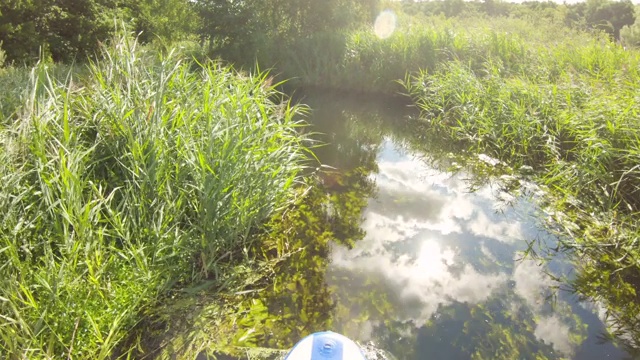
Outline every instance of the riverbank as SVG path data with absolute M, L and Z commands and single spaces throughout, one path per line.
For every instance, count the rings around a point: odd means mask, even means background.
M 599 39 L 587 33 L 570 29 L 558 23 L 501 17 L 493 18 L 480 17 L 448 18 L 435 16 L 429 17 L 410 16 L 399 11 L 387 11 L 389 21 L 382 35 L 374 26 L 341 32 L 331 31 L 315 33 L 308 36 L 291 39 L 266 39 L 255 48 L 257 62 L 263 67 L 268 67 L 297 87 L 309 86 L 336 89 L 358 93 L 396 94 L 404 90 L 398 82 L 404 80 L 406 75 L 422 71 L 430 72 L 440 68 L 443 64 L 455 61 L 465 64 L 475 71 L 483 72 L 487 63 L 497 62 L 507 71 L 524 73 L 534 70 L 530 76 L 543 76 L 535 66 L 545 66 L 553 73 L 567 67 L 585 68 L 597 66 L 595 62 L 581 62 L 589 58 L 572 56 L 573 51 L 586 52 L 594 42 L 607 41 L 604 37 Z M 610 71 L 613 66 L 625 64 L 626 59 L 604 66 L 601 71 Z M 251 57 L 248 63 L 237 63 L 249 67 L 255 66 Z M 549 45 L 553 50 L 537 51 Z
M 247 252 L 256 238 L 250 235 L 263 223 L 293 201 L 305 158 L 304 136 L 297 131 L 302 124 L 295 117 L 300 107 L 272 101 L 276 91 L 266 83 L 264 74 L 243 75 L 216 62 L 196 64 L 178 53 L 163 55 L 138 47 L 134 39 L 124 36 L 113 40 L 85 74 L 71 70 L 65 77 L 53 77 L 46 64 L 34 67 L 17 113 L 4 121 L 8 125 L 0 130 L 0 208 L 0 312 L 4 325 L 0 329 L 0 353 L 7 357 L 50 358 L 74 357 L 103 359 L 132 353 L 136 344 L 124 348 L 122 342 L 150 308 L 170 293 L 203 282 L 222 288 L 220 272 L 252 259 Z
M 424 131 L 424 136 L 446 139 L 459 149 L 464 149 L 471 154 L 484 154 L 508 164 L 517 173 L 534 174 L 535 181 L 548 189 L 547 203 L 549 226 L 560 235 L 562 248 L 573 253 L 578 268 L 576 279 L 568 283 L 581 295 L 604 304 L 607 315 L 612 321 L 612 330 L 628 347 L 637 349 L 640 344 L 636 325 L 640 314 L 638 292 L 640 285 L 638 260 L 640 256 L 637 240 L 640 233 L 636 219 L 640 210 L 638 199 L 640 184 L 639 112 L 635 86 L 640 78 L 638 70 L 640 55 L 636 50 L 628 51 L 604 38 L 593 37 L 587 41 L 578 42 L 571 38 L 559 38 L 557 43 L 552 45 L 514 36 L 512 40 L 522 55 L 511 58 L 490 55 L 470 62 L 456 59 L 414 74 L 405 80 L 405 88 L 422 112 L 418 127 Z

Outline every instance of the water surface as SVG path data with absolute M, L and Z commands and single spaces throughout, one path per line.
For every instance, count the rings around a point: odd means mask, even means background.
M 372 348 L 384 351 L 392 359 L 553 359 L 564 358 L 587 359 L 623 359 L 626 354 L 601 338 L 604 328 L 592 305 L 565 291 L 555 291 L 560 284 L 553 277 L 571 277 L 572 267 L 559 256 L 548 262 L 531 257 L 523 258 L 523 251 L 538 243 L 553 247 L 556 240 L 540 227 L 542 213 L 533 203 L 537 188 L 523 180 L 518 183 L 527 190 L 516 194 L 504 191 L 500 181 L 490 181 L 465 171 L 449 172 L 452 163 L 438 154 L 425 152 L 429 147 L 416 131 L 406 127 L 403 118 L 413 112 L 394 100 L 325 94 L 309 94 L 301 100 L 312 107 L 311 122 L 319 140 L 328 144 L 315 150 L 317 158 L 330 169 L 321 174 L 322 190 L 330 201 L 324 206 L 328 223 L 340 223 L 325 249 L 311 254 L 312 260 L 298 260 L 299 268 L 291 271 L 300 275 L 285 295 L 266 297 L 266 307 L 283 314 L 292 325 L 272 336 L 270 346 L 285 346 L 314 331 L 329 330 L 340 332 Z M 487 157 L 478 159 L 492 166 L 500 166 Z

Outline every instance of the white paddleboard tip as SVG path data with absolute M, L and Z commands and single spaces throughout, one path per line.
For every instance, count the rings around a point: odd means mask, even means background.
M 285 358 L 285 360 L 366 360 L 359 346 L 352 340 L 340 334 L 329 331 L 319 332 L 310 335 L 298 342 Z

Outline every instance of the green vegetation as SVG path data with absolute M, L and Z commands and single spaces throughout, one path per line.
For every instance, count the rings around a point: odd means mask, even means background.
M 167 304 L 159 304 L 152 312 L 155 316 L 145 324 L 141 347 L 144 353 L 151 353 L 160 358 L 192 358 L 201 352 L 211 355 L 220 352 L 242 357 L 248 349 L 269 354 L 279 349 L 290 349 L 297 341 L 311 332 L 332 327 L 332 311 L 334 303 L 324 278 L 327 269 L 331 242 L 336 241 L 346 245 L 361 240 L 365 233 L 359 228 L 361 213 L 374 186 L 367 177 L 367 170 L 360 167 L 347 172 L 333 175 L 340 178 L 338 186 L 320 182 L 316 179 L 296 203 L 284 212 L 273 217 L 265 225 L 265 230 L 259 237 L 259 245 L 249 253 L 252 260 L 221 272 L 221 276 L 216 283 L 224 290 L 213 294 L 204 287 L 189 289 Z M 331 214 L 328 208 L 333 205 L 337 211 Z
M 8 61 L 20 63 L 33 63 L 43 58 L 50 58 L 55 61 L 77 61 L 84 62 L 87 56 L 93 56 L 100 52 L 100 43 L 109 40 L 114 34 L 115 19 L 126 20 L 129 27 L 140 33 L 140 41 L 147 42 L 158 39 L 166 43 L 192 37 L 197 20 L 191 2 L 180 0 L 145 0 L 141 1 L 123 0 L 70 0 L 57 1 L 31 0 L 7 0 L 0 3 L 0 42 L 3 40 Z
M 4 50 L 2 48 L 2 42 L 0 42 L 0 69 L 2 68 L 6 59 L 6 54 Z
M 399 359 L 410 359 L 425 356 L 440 358 L 455 356 L 460 358 L 483 359 L 500 354 L 500 358 L 523 358 L 534 354 L 540 359 L 561 359 L 566 358 L 549 344 L 540 340 L 535 331 L 541 315 L 561 314 L 563 324 L 570 324 L 570 341 L 578 345 L 585 341 L 587 327 L 571 310 L 567 303 L 559 300 L 553 307 L 547 303 L 539 309 L 532 309 L 511 286 L 504 286 L 481 304 L 469 304 L 454 301 L 439 308 L 436 315 L 411 320 L 420 304 L 401 297 L 391 281 L 375 272 L 342 269 L 331 264 L 329 241 L 345 247 L 357 246 L 364 234 L 360 228 L 361 215 L 367 204 L 364 199 L 374 197 L 368 205 L 383 201 L 372 179 L 378 170 L 375 160 L 386 138 L 393 137 L 410 148 L 420 149 L 425 144 L 413 136 L 415 128 L 395 120 L 403 104 L 381 97 L 350 97 L 343 94 L 328 95 L 322 93 L 312 96 L 311 108 L 318 109 L 313 115 L 314 123 L 330 131 L 318 139 L 333 144 L 317 150 L 320 161 L 337 166 L 336 170 L 320 175 L 321 183 L 310 190 L 305 200 L 283 218 L 270 223 L 272 245 L 263 247 L 275 259 L 283 259 L 277 253 L 291 251 L 270 275 L 272 279 L 251 284 L 232 300 L 209 302 L 189 307 L 185 302 L 185 315 L 195 307 L 198 311 L 172 335 L 172 341 L 161 344 L 165 357 L 177 353 L 191 355 L 212 347 L 234 354 L 237 358 L 262 359 L 278 352 L 274 349 L 288 349 L 303 335 L 329 328 L 356 338 L 369 330 L 376 345 L 388 351 Z M 488 263 L 477 268 L 488 273 L 500 270 L 511 273 L 515 264 L 508 251 L 499 259 L 487 259 L 475 250 L 467 254 L 475 260 L 484 259 Z M 234 336 L 221 336 L 220 329 L 232 328 L 232 323 L 238 328 Z M 219 304 L 233 304 L 242 299 L 237 309 L 224 311 Z M 286 236 L 280 236 L 292 221 L 296 224 Z M 395 359 L 386 354 L 371 359 Z M 216 343 L 220 338 L 231 339 L 227 344 Z M 477 241 L 471 241 L 467 246 L 477 246 Z M 335 107 L 321 106 L 332 103 Z
M 357 225 L 366 198 L 374 191 L 366 178 L 375 168 L 375 151 L 360 153 L 361 143 L 342 149 L 347 156 L 358 155 L 363 168 L 343 169 L 322 179 L 323 186 L 301 180 L 303 165 L 309 163 L 297 118 L 301 108 L 289 105 L 271 83 L 273 78 L 253 69 L 265 68 L 292 87 L 319 87 L 342 91 L 386 94 L 408 93 L 422 115 L 403 124 L 403 135 L 413 149 L 471 159 L 482 153 L 509 164 L 497 172 L 530 174 L 549 191 L 543 203 L 549 214 L 548 225 L 562 237 L 561 248 L 573 251 L 579 272 L 571 284 L 580 295 L 602 302 L 612 319 L 612 332 L 631 348 L 639 348 L 640 276 L 637 215 L 640 211 L 640 123 L 636 84 L 640 81 L 639 27 L 631 1 L 592 0 L 577 4 L 444 1 L 383 3 L 375 0 L 280 0 L 267 2 L 222 0 L 68 1 L 12 0 L 0 4 L 0 206 L 0 356 L 39 358 L 56 357 L 105 358 L 156 348 L 192 355 L 223 338 L 221 349 L 262 345 L 286 347 L 291 336 L 299 337 L 331 320 L 324 314 L 332 305 L 307 290 L 311 285 L 322 288 L 322 298 L 331 292 L 320 282 L 331 237 L 351 242 L 363 237 Z M 196 320 L 173 324 L 174 316 L 195 313 L 219 327 L 213 339 L 205 330 L 182 334 Z M 137 42 L 125 37 L 110 43 L 120 20 L 137 33 Z M 279 303 L 278 311 L 300 315 L 283 322 L 273 321 L 268 303 Z M 141 336 L 143 325 L 152 324 L 170 340 Z M 382 9 L 386 28 L 371 28 Z M 498 338 L 516 345 L 529 340 L 512 341 L 497 327 Z M 342 211 L 333 220 L 325 207 Z M 283 300 L 284 289 L 298 294 Z M 254 291 L 259 286 L 274 292 Z M 272 328 L 280 338 L 269 337 Z M 321 148 L 314 153 L 323 161 Z M 19 66 L 38 64 L 31 70 Z
M 535 61 L 537 54 L 522 42 L 533 36 L 547 37 L 540 40 L 556 43 L 560 38 L 566 44 L 581 51 L 587 51 L 588 47 L 568 44 L 572 42 L 594 42 L 590 36 L 567 28 L 560 24 L 547 24 L 548 31 L 538 36 L 539 24 L 520 19 L 496 19 L 489 22 L 483 19 L 410 18 L 400 15 L 396 30 L 388 39 L 380 39 L 371 29 L 354 31 L 344 35 L 333 33 L 319 33 L 312 37 L 302 39 L 280 53 L 257 50 L 262 63 L 275 64 L 277 69 L 301 85 L 327 87 L 355 91 L 393 94 L 402 91 L 396 80 L 404 79 L 405 74 L 424 70 L 431 71 L 445 63 L 457 60 L 468 64 L 475 69 L 481 69 L 488 59 L 502 61 L 506 66 L 517 67 L 514 71 L 525 70 L 517 59 L 524 57 Z M 560 68 L 573 60 L 567 55 L 556 67 Z M 266 49 L 274 48 L 267 43 Z
M 319 161 L 333 165 L 334 169 L 317 173 L 309 177 L 308 187 L 300 188 L 296 202 L 282 213 L 275 214 L 265 225 L 264 231 L 259 236 L 259 246 L 249 253 L 252 260 L 221 273 L 223 289 L 237 289 L 233 291 L 222 291 L 212 294 L 202 289 L 194 290 L 199 296 L 183 292 L 176 301 L 158 305 L 152 312 L 157 315 L 144 327 L 154 329 L 153 333 L 143 333 L 144 353 L 152 352 L 161 359 L 177 355 L 181 358 L 192 358 L 201 352 L 209 354 L 220 352 L 231 354 L 238 358 L 260 359 L 293 346 L 297 341 L 311 332 L 335 328 L 333 322 L 335 302 L 325 279 L 332 245 L 339 244 L 351 247 L 366 235 L 360 227 L 362 212 L 375 190 L 375 185 L 369 176 L 378 169 L 375 161 L 381 138 L 367 134 L 368 127 L 354 129 L 352 119 L 373 113 L 365 108 L 361 114 L 345 114 L 336 118 L 334 109 L 318 107 L 313 116 L 332 129 L 334 135 L 315 133 L 311 135 L 315 142 L 341 144 L 338 152 L 332 145 L 314 149 Z M 352 137 L 354 131 L 362 132 L 362 136 Z
M 579 271 L 574 285 L 581 294 L 604 302 L 620 334 L 633 332 L 626 338 L 632 347 L 637 348 L 638 289 L 638 229 L 635 219 L 640 209 L 638 194 L 640 186 L 639 110 L 635 86 L 639 77 L 640 53 L 627 51 L 605 39 L 594 38 L 576 43 L 573 37 L 561 39 L 555 45 L 515 35 L 506 36 L 499 51 L 474 62 L 463 56 L 410 76 L 405 83 L 405 87 L 421 110 L 426 132 L 431 136 L 444 137 L 472 153 L 486 154 L 504 161 L 516 169 L 534 169 L 536 180 L 549 188 L 550 226 L 555 227 L 563 238 L 563 246 L 576 252 Z
M 565 20 L 569 25 L 590 29 L 602 30 L 611 36 L 616 40 L 620 40 L 620 30 L 625 26 L 633 25 L 635 21 L 635 13 L 633 3 L 629 0 L 616 1 L 602 0 L 588 0 L 588 1 L 575 4 L 574 6 L 570 7 L 566 15 Z
M 293 116 L 299 109 L 270 101 L 275 91 L 264 83 L 264 75 L 243 75 L 216 63 L 192 64 L 175 54 L 159 57 L 138 48 L 128 37 L 116 40 L 103 54 L 103 59 L 91 64 L 89 74 L 77 80 L 71 73 L 63 83 L 55 80 L 44 65 L 32 69 L 27 101 L 11 124 L 0 131 L 0 177 L 2 184 L 0 230 L 0 313 L 4 321 L 0 331 L 2 357 L 57 358 L 72 356 L 83 358 L 110 358 L 122 339 L 140 319 L 140 311 L 153 304 L 172 286 L 215 277 L 222 263 L 245 258 L 241 250 L 250 246 L 250 231 L 288 203 L 305 156 Z

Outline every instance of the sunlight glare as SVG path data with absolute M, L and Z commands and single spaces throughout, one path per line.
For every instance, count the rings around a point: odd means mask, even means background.
M 395 29 L 396 25 L 396 15 L 390 10 L 383 10 L 378 16 L 375 21 L 374 26 L 374 31 L 377 36 L 382 39 L 386 39 L 392 35 Z

